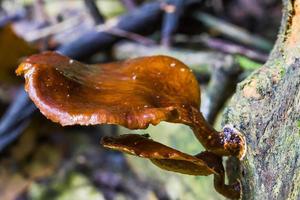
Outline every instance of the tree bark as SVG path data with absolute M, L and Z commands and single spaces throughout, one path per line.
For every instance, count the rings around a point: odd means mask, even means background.
M 277 41 L 267 63 L 244 81 L 238 85 L 237 90 L 225 112 L 223 120 L 223 124 L 231 124 L 244 133 L 247 143 L 247 154 L 243 161 L 240 162 L 240 173 L 233 171 L 231 175 L 236 177 L 238 174 L 242 183 L 243 193 L 242 199 L 265 199 L 280 200 L 285 199 L 296 200 L 300 199 L 300 59 L 300 0 L 283 0 L 284 6 L 281 28 Z
M 223 116 L 223 124 L 231 124 L 244 133 L 247 141 L 247 153 L 245 158 L 240 162 L 231 157 L 227 170 L 231 178 L 236 176 L 241 180 L 243 192 L 242 199 L 249 200 L 255 199 L 278 200 L 288 199 L 293 200 L 300 200 L 300 58 L 300 0 L 283 0 L 284 6 L 282 24 L 277 41 L 267 63 L 238 85 L 237 90 Z M 141 177 L 148 181 L 159 180 L 164 190 L 174 199 L 224 199 L 213 190 L 213 187 L 210 177 L 195 177 L 162 171 L 154 167 L 146 161 L 135 157 L 129 157 L 129 163 Z M 150 127 L 147 131 L 154 139 L 191 154 L 201 151 L 201 147 L 190 134 L 187 127 L 171 124 L 161 123 L 159 128 Z M 124 133 L 129 133 L 123 130 Z

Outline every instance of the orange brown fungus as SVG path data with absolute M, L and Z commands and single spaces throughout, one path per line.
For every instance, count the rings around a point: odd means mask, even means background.
M 199 110 L 200 104 L 200 91 L 198 83 L 190 69 L 177 59 L 166 56 L 157 56 L 145 57 L 112 63 L 96 65 L 87 65 L 71 59 L 55 52 L 46 52 L 41 54 L 33 55 L 25 60 L 16 71 L 18 75 L 23 74 L 26 80 L 26 89 L 30 97 L 43 114 L 48 118 L 63 125 L 72 125 L 117 124 L 132 129 L 146 129 L 150 123 L 155 125 L 162 121 L 185 124 L 190 126 L 197 138 L 209 152 L 215 156 L 235 156 L 242 158 L 246 150 L 246 145 L 242 134 L 232 127 L 225 127 L 223 131 L 217 132 L 206 122 Z M 187 155 L 155 142 L 131 135 L 120 138 L 107 138 L 102 142 L 105 146 L 130 153 L 140 156 L 145 155 L 155 164 L 165 169 L 183 173 L 183 167 L 193 168 L 184 173 L 199 175 L 222 174 L 221 172 L 216 173 L 204 160 Z M 129 140 L 140 140 L 148 144 L 147 148 L 141 146 L 136 146 Z M 169 151 L 172 159 L 159 159 L 155 156 L 160 156 Z M 159 147 L 162 151 L 151 151 L 152 147 Z M 140 151 L 144 154 L 135 153 Z M 114 146 L 114 142 L 118 145 Z
M 150 139 L 148 135 L 127 134 L 116 137 L 103 137 L 101 141 L 102 145 L 107 148 L 117 150 L 126 153 L 144 158 L 150 159 L 152 163 L 161 168 L 165 170 L 191 175 L 201 176 L 214 175 L 214 185 L 217 191 L 228 198 L 235 199 L 239 198 L 240 194 L 240 183 L 236 182 L 231 185 L 225 185 L 225 175 L 221 157 L 214 154 L 206 151 L 194 156 L 189 155 L 154 141 Z
M 205 161 L 193 156 L 186 154 L 154 141 L 148 138 L 150 136 L 146 135 L 128 134 L 126 135 L 122 135 L 118 137 L 104 137 L 101 142 L 104 147 L 124 152 L 129 154 L 134 155 L 145 158 L 151 159 L 153 163 L 162 168 L 170 171 L 174 171 L 185 174 L 194 175 L 202 175 L 219 174 L 214 167 L 210 167 Z
M 134 59 L 126 61 L 100 65 L 86 65 L 73 60 L 54 52 L 47 52 L 41 54 L 33 55 L 23 62 L 17 70 L 17 74 L 24 74 L 26 81 L 26 88 L 31 98 L 44 115 L 53 121 L 58 122 L 63 125 L 71 125 L 78 124 L 82 125 L 101 124 L 118 124 L 131 129 L 147 128 L 149 124 L 157 124 L 161 121 L 192 123 L 192 117 L 189 116 L 188 109 L 199 108 L 200 93 L 197 82 L 193 75 L 185 65 L 179 61 L 169 57 L 163 56 L 157 56 Z

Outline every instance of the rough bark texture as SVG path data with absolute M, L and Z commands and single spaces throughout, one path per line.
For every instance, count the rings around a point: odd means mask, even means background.
M 248 200 L 257 199 L 274 200 L 281 199 L 300 200 L 300 58 L 300 23 L 300 0 L 284 0 L 284 7 L 282 24 L 278 39 L 267 63 L 244 81 L 238 85 L 237 90 L 223 116 L 223 124 L 232 124 L 246 135 L 248 151 L 243 161 L 239 163 L 232 161 L 227 168 L 231 176 L 240 178 L 243 188 L 243 199 Z M 210 177 L 196 177 L 164 172 L 154 167 L 147 161 L 130 156 L 129 162 L 141 178 L 148 180 L 158 179 L 161 183 L 163 189 L 174 199 L 187 199 L 191 200 L 206 199 L 223 199 L 214 189 Z M 201 147 L 191 135 L 187 127 L 162 123 L 159 128 L 150 127 L 147 131 L 154 139 L 177 148 L 185 152 L 193 154 L 201 151 Z M 240 163 L 240 170 L 235 169 Z
M 243 198 L 248 200 L 253 199 L 287 199 L 296 200 L 300 199 L 300 90 L 300 4 L 300 0 L 285 0 L 284 7 L 283 19 L 279 36 L 273 51 L 268 62 L 239 85 L 233 98 L 225 113 L 223 120 L 224 124 L 232 124 L 245 134 L 248 146 L 247 154 L 244 160 L 240 164 L 240 177 L 243 187 Z

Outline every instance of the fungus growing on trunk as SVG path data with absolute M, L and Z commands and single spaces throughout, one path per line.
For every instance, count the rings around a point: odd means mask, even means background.
M 130 134 L 117 137 L 106 137 L 102 139 L 102 144 L 106 147 L 149 159 L 156 165 L 164 169 L 181 173 L 195 175 L 206 175 L 215 174 L 215 186 L 217 191 L 230 198 L 237 198 L 240 194 L 240 188 L 238 183 L 228 186 L 224 184 L 224 170 L 222 164 L 222 156 L 235 156 L 242 159 L 246 151 L 245 141 L 241 133 L 232 127 L 226 126 L 223 131 L 219 132 L 213 129 L 205 120 L 199 110 L 200 104 L 200 90 L 196 79 L 190 69 L 181 62 L 168 56 L 157 56 L 145 57 L 119 62 L 96 65 L 87 65 L 71 59 L 55 52 L 46 52 L 41 54 L 33 55 L 25 60 L 16 71 L 18 75 L 23 74 L 26 80 L 26 89 L 30 97 L 43 114 L 52 121 L 65 125 L 73 125 L 118 124 L 130 129 L 146 129 L 150 123 L 155 125 L 162 121 L 184 124 L 190 126 L 195 135 L 207 151 L 194 156 L 188 155 L 154 141 L 145 136 Z

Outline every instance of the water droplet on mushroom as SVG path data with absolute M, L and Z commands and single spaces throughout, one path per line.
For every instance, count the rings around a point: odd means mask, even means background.
M 67 95 L 68 99 L 70 96 L 68 93 Z
M 157 99 L 161 98 L 159 97 L 161 96 L 156 96 Z
M 143 116 L 144 120 L 145 119 L 149 118 L 149 115 L 145 114 Z
M 132 80 L 136 80 L 137 76 L 135 74 L 132 78 Z
M 175 67 L 176 65 L 176 63 L 172 63 L 171 62 L 170 67 Z
M 180 71 L 184 72 L 185 70 L 185 68 L 181 68 Z
M 149 106 L 148 105 L 144 105 L 144 108 L 148 108 Z
M 70 61 L 69 59 L 69 64 L 71 64 L 75 61 L 71 59 Z

